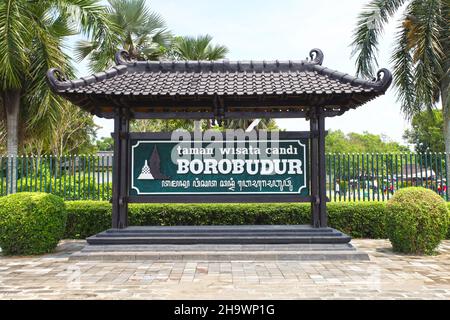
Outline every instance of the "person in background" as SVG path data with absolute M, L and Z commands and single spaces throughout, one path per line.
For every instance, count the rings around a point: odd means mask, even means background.
M 340 196 L 340 185 L 339 180 L 337 180 L 335 186 L 335 197 L 338 196 Z

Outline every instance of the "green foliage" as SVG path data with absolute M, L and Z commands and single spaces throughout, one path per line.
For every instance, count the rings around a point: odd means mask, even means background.
M 246 130 L 251 124 L 254 120 L 255 119 L 233 119 L 231 120 L 225 120 L 223 126 L 226 129 L 241 129 Z M 275 120 L 270 118 L 266 118 L 264 119 L 260 119 L 259 123 L 258 124 L 255 128 L 256 129 L 270 131 L 274 131 L 279 130 L 279 128 Z
M 363 134 L 353 133 L 346 134 L 340 130 L 330 130 L 326 136 L 325 147 L 328 153 L 388 153 L 405 152 L 409 151 L 407 147 L 399 144 L 399 143 L 391 141 L 386 137 L 381 135 L 371 134 L 365 131 Z
M 93 119 L 93 115 L 66 101 L 62 101 L 61 106 L 62 110 L 53 116 L 54 125 L 47 125 L 47 119 L 40 119 L 46 123 L 38 123 L 28 130 L 22 142 L 23 146 L 23 154 L 28 155 L 38 155 L 47 154 L 58 155 L 83 154 L 91 154 L 95 152 L 95 147 L 93 139 L 96 135 L 98 128 Z
M 44 192 L 56 195 L 68 200 L 90 199 L 109 200 L 112 195 L 112 182 L 101 184 L 96 181 L 97 172 L 91 172 L 64 170 L 60 171 L 58 158 L 52 158 L 53 164 L 52 169 L 50 169 L 50 158 L 41 158 L 39 164 L 29 163 L 30 172 L 22 171 L 22 163 L 19 161 L 19 176 L 21 176 L 17 181 L 17 192 Z M 83 170 L 83 160 L 87 161 L 87 157 L 83 157 L 81 161 L 79 169 Z M 6 190 L 6 180 L 3 180 L 4 185 L 2 190 Z M 34 165 L 38 168 L 36 171 Z M 61 159 L 61 163 L 65 162 Z M 36 159 L 31 158 L 32 161 Z
M 164 55 L 170 46 L 172 37 L 171 33 L 167 30 L 165 21 L 160 15 L 150 10 L 146 4 L 146 0 L 108 0 L 109 5 L 107 8 L 108 12 L 107 19 L 114 25 L 119 27 L 119 32 L 115 31 L 116 37 L 111 41 L 104 41 L 115 30 L 107 30 L 103 33 L 97 33 L 91 41 L 79 41 L 76 48 L 76 55 L 78 60 L 88 59 L 90 70 L 97 72 L 103 70 L 114 65 L 114 54 L 120 49 L 124 49 L 128 51 L 131 59 L 142 60 L 155 60 Z
M 42 193 L 17 193 L 0 198 L 0 244 L 3 254 L 10 255 L 20 255 L 39 254 L 51 252 L 57 245 L 60 239 L 62 239 L 66 225 L 67 214 L 65 209 L 65 205 L 62 199 L 53 195 Z
M 216 60 L 223 59 L 229 51 L 227 47 L 222 45 L 214 45 L 211 43 L 213 38 L 209 35 L 200 35 L 196 37 L 187 36 L 175 37 L 173 45 L 173 50 L 174 58 L 184 60 Z
M 194 129 L 194 120 L 176 119 L 167 120 L 157 119 L 150 119 L 142 120 L 140 119 L 131 121 L 130 128 L 132 132 L 171 132 L 177 130 L 184 130 L 192 132 Z M 222 131 L 229 129 L 246 129 L 251 124 L 253 120 L 243 119 L 233 120 L 224 121 L 221 127 L 211 125 L 211 120 L 200 120 L 202 130 L 212 129 Z M 274 119 L 262 119 L 255 128 L 261 130 L 274 131 L 279 129 Z
M 398 97 L 402 104 L 402 110 L 408 118 L 425 108 L 430 109 L 436 105 L 440 98 L 444 110 L 447 114 L 450 101 L 448 98 L 449 72 L 450 32 L 448 20 L 450 9 L 449 1 L 429 0 L 371 0 L 358 17 L 357 26 L 353 35 L 353 55 L 357 55 L 357 73 L 363 76 L 369 77 L 374 75 L 375 68 L 378 64 L 376 59 L 380 37 L 382 36 L 384 28 L 402 6 L 407 4 L 398 24 L 396 42 L 391 59 L 394 65 L 394 81 L 397 88 Z
M 330 202 L 327 204 L 328 212 L 329 226 L 341 231 L 355 238 L 372 238 L 370 239 L 386 238 L 385 226 L 385 222 L 384 218 L 385 214 L 385 202 L 371 201 L 373 202 L 363 202 Z
M 194 120 L 176 119 L 167 120 L 159 119 L 147 119 L 143 120 L 139 119 L 140 120 L 135 120 L 131 121 L 130 126 L 130 131 L 135 132 L 171 132 L 176 130 L 181 129 L 189 131 L 193 131 L 194 127 Z
M 443 133 L 444 126 L 442 112 L 441 110 L 433 110 L 432 112 L 426 111 L 418 113 L 412 118 L 411 129 L 406 130 L 403 137 L 411 144 L 413 144 L 416 152 L 424 153 L 427 152 L 445 152 L 445 143 Z
M 129 204 L 129 225 L 206 225 L 279 224 L 310 224 L 310 203 L 281 203 L 279 204 Z M 386 202 L 329 202 L 328 207 L 329 225 L 350 235 L 357 238 L 387 238 L 385 217 L 386 213 Z M 95 201 L 67 201 L 68 220 L 65 238 L 85 238 L 107 229 L 111 227 L 111 204 L 107 202 Z M 448 235 L 450 239 L 450 230 Z
M 171 204 L 161 204 L 147 205 L 134 205 L 130 207 L 130 224 L 135 225 L 234 225 L 257 224 L 305 224 L 309 219 L 307 207 L 294 204 L 284 204 L 280 205 L 266 204 Z
M 42 0 L 38 1 L 16 0 L 14 1 L 0 1 L 0 122 L 5 123 L 8 117 L 12 128 L 8 143 L 14 155 L 17 147 L 17 140 L 25 148 L 25 152 L 34 152 L 38 154 L 45 152 L 44 140 L 52 140 L 53 149 L 59 149 L 61 136 L 54 136 L 54 130 L 62 127 L 71 128 L 77 128 L 80 120 L 79 114 L 71 119 L 78 119 L 75 124 L 68 122 L 67 115 L 74 115 L 67 101 L 52 92 L 46 80 L 46 73 L 50 68 L 58 67 L 70 78 L 74 76 L 74 72 L 69 55 L 62 50 L 68 37 L 81 33 L 89 39 L 96 34 L 103 34 L 105 30 L 109 31 L 103 40 L 108 43 L 118 31 L 106 19 L 106 10 L 98 0 Z M 79 137 L 72 133 L 68 137 L 66 133 L 62 140 L 70 140 L 74 143 L 79 143 Z M 93 118 L 86 113 L 81 119 L 89 121 Z M 20 122 L 14 120 L 16 112 L 20 114 Z M 3 130 L 0 124 L 0 136 L 4 135 Z
M 412 187 L 399 190 L 394 195 L 387 203 L 386 218 L 387 233 L 393 247 L 394 251 L 405 253 L 422 254 L 432 254 L 448 231 L 449 217 L 448 210 L 445 202 L 434 191 L 419 187 Z
M 98 151 L 113 151 L 114 142 L 112 137 L 104 137 L 99 140 L 96 141 L 96 147 Z
M 111 227 L 112 206 L 109 202 L 103 201 L 66 201 L 66 206 L 68 214 L 66 228 L 64 238 L 77 239 L 83 239 L 90 236 L 107 229 Z
M 112 185 L 111 181 L 108 185 L 97 184 L 95 178 L 89 178 L 81 176 L 80 178 L 76 177 L 70 180 L 67 178 L 60 178 L 43 181 L 42 182 L 29 179 L 18 180 L 18 192 L 28 192 L 41 191 L 56 195 L 67 200 L 92 199 L 109 200 L 112 196 Z

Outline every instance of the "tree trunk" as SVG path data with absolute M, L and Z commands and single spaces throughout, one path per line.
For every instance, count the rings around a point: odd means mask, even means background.
M 448 189 L 450 180 L 450 101 L 449 97 L 450 91 L 449 93 L 450 81 L 450 74 L 448 73 L 449 67 L 449 63 L 443 67 L 446 73 L 441 83 L 441 96 L 442 106 L 444 121 L 444 137 L 445 141 L 446 163 L 446 176 L 447 196 L 449 193 Z
M 194 123 L 194 131 L 199 132 L 202 130 L 201 127 L 201 120 L 195 120 Z
M 8 186 L 7 191 L 9 193 L 16 193 L 17 177 L 17 163 L 18 147 L 19 125 L 20 96 L 20 90 L 16 89 L 11 90 L 3 91 L 3 101 L 6 113 L 7 127 L 7 153 L 8 157 L 7 178 L 7 182 Z

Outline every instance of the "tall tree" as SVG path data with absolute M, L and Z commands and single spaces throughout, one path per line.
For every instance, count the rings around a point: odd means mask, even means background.
M 212 37 L 209 35 L 200 35 L 196 37 L 185 36 L 181 37 L 176 37 L 173 42 L 170 50 L 165 54 L 170 58 L 178 60 L 216 60 L 225 58 L 229 48 L 223 45 L 212 45 Z M 140 120 L 132 124 L 132 129 L 136 130 L 138 128 L 147 130 L 144 131 L 152 131 L 156 128 L 161 128 L 161 131 L 169 131 L 180 128 L 191 130 L 195 127 L 192 120 Z M 206 123 L 206 128 L 210 128 L 211 124 L 209 120 Z M 198 123 L 200 128 L 201 124 L 202 123 Z
M 126 50 L 129 54 L 131 59 L 138 60 L 156 60 L 165 54 L 171 43 L 172 35 L 167 29 L 164 19 L 158 14 L 150 10 L 147 6 L 145 0 L 108 0 L 109 6 L 109 13 L 107 17 L 110 21 L 117 25 L 122 31 L 115 41 L 109 42 L 102 41 L 102 37 L 106 37 L 109 35 L 104 34 L 100 37 L 90 41 L 83 40 L 78 42 L 76 49 L 76 56 L 78 60 L 89 59 L 89 65 L 91 70 L 96 72 L 101 71 L 113 65 L 114 61 L 114 54 L 120 49 Z
M 99 127 L 94 123 L 93 116 L 80 109 L 79 107 L 68 103 L 64 110 L 67 112 L 63 112 L 59 115 L 58 120 L 59 125 L 52 129 L 52 133 L 47 135 L 48 147 L 52 154 L 56 155 L 71 154 L 89 154 L 95 151 L 95 147 L 94 140 Z
M 19 119 L 21 114 L 27 114 L 31 123 L 35 123 L 46 117 L 48 126 L 56 119 L 55 115 L 62 111 L 62 99 L 52 94 L 45 80 L 45 74 L 49 68 L 59 66 L 67 75 L 72 76 L 72 70 L 69 57 L 61 50 L 65 38 L 80 32 L 89 37 L 100 37 L 105 45 L 114 39 L 114 34 L 119 31 L 107 20 L 105 8 L 96 0 L 42 0 L 38 1 L 20 0 L 5 0 L 0 2 L 0 91 L 1 103 L 6 120 L 7 132 L 7 153 L 14 156 L 18 154 L 19 134 Z M 13 174 L 7 177 L 14 191 L 15 175 L 15 170 L 10 170 Z M 15 161 L 11 161 L 10 165 L 14 166 Z
M 433 112 L 423 111 L 413 116 L 411 123 L 411 128 L 406 130 L 403 137 L 410 143 L 414 145 L 415 151 L 423 153 L 426 152 L 443 152 L 445 149 L 445 145 L 444 138 L 442 134 L 443 128 L 443 118 L 441 110 L 433 110 Z
M 328 153 L 392 153 L 405 152 L 409 151 L 408 147 L 402 145 L 382 135 L 373 134 L 366 132 L 362 133 L 350 133 L 346 134 L 340 130 L 330 130 L 327 135 L 325 141 L 325 147 Z
M 130 125 L 130 130 L 133 132 L 170 132 L 179 129 L 190 131 L 194 130 L 193 129 L 193 121 L 186 120 L 182 119 L 172 119 L 168 120 L 156 119 L 146 119 L 144 120 L 140 120 L 132 121 Z
M 450 0 L 371 0 L 359 16 L 357 25 L 353 37 L 353 54 L 357 56 L 357 73 L 364 76 L 373 76 L 374 70 L 377 64 L 376 56 L 378 51 L 377 47 L 385 25 L 391 20 L 395 13 L 404 6 L 405 10 L 398 27 L 396 38 L 396 45 L 392 54 L 392 59 L 394 74 L 394 82 L 396 86 L 398 98 L 401 103 L 403 113 L 410 119 L 416 114 L 426 109 L 431 110 L 440 103 L 443 111 L 444 123 L 445 150 L 450 164 L 450 95 L 449 91 L 450 83 L 450 30 L 449 26 L 450 10 Z
M 98 151 L 113 151 L 114 147 L 114 141 L 112 137 L 102 137 L 102 138 L 96 141 L 96 147 Z

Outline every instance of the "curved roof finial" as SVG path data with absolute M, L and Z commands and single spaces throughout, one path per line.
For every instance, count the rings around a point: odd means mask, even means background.
M 115 57 L 115 63 L 118 65 L 125 65 L 130 63 L 131 62 L 131 58 L 129 52 L 123 49 L 116 52 Z
M 388 69 L 382 68 L 377 73 L 376 83 L 381 87 L 383 91 L 386 91 L 388 89 L 392 82 L 393 76 L 392 78 L 392 74 Z
M 64 89 L 70 88 L 71 84 L 69 80 L 64 73 L 63 73 L 61 69 L 57 68 L 52 68 L 48 70 L 47 74 L 47 78 L 52 88 L 59 90 Z
M 324 55 L 322 51 L 323 50 L 317 49 L 319 48 L 315 48 L 310 51 L 309 55 L 311 59 L 311 62 L 315 64 L 322 65 L 323 59 L 324 61 Z

